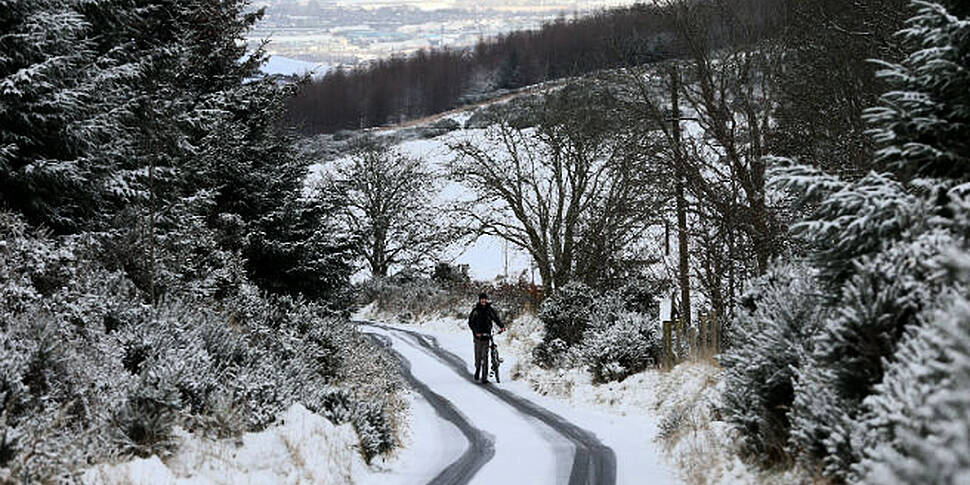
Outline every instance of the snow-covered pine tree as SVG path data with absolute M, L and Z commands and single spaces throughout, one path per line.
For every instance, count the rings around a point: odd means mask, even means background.
M 71 232 L 99 218 L 104 202 L 110 169 L 97 151 L 103 142 L 117 136 L 114 109 L 116 99 L 107 85 L 124 70 L 100 58 L 90 37 L 90 24 L 80 10 L 80 2 L 73 0 L 7 0 L 0 4 L 0 20 L 4 33 L 0 39 L 0 203 L 25 215 L 31 223 L 42 224 L 62 232 Z
M 309 200 L 294 194 L 278 208 L 260 219 L 256 224 L 245 252 L 247 270 L 253 281 L 269 292 L 325 301 L 330 304 L 333 310 L 341 312 L 350 305 L 349 280 L 352 273 L 352 247 L 347 237 L 336 232 L 332 215 L 334 210 L 319 199 Z
M 939 255 L 957 242 L 945 231 L 933 230 L 905 239 L 884 251 L 861 257 L 853 261 L 856 272 L 842 287 L 837 298 L 831 301 L 832 313 L 813 340 L 813 350 L 797 373 L 794 402 L 789 417 L 792 427 L 791 448 L 805 459 L 822 462 L 827 476 L 845 479 L 851 466 L 858 458 L 860 450 L 855 449 L 852 439 L 863 401 L 882 378 L 887 360 L 891 360 L 906 329 L 919 325 L 919 315 L 925 310 L 935 308 L 937 295 L 946 287 L 947 281 L 940 270 Z
M 878 145 L 877 160 L 886 167 L 887 173 L 873 173 L 855 182 L 843 181 L 806 167 L 785 167 L 776 172 L 776 183 L 795 189 L 806 198 L 820 196 L 810 219 L 794 227 L 797 234 L 816 246 L 812 256 L 829 286 L 826 306 L 835 310 L 813 341 L 814 351 L 796 375 L 794 404 L 790 414 L 792 451 L 813 464 L 822 463 L 826 475 L 839 481 L 849 479 L 853 464 L 860 460 L 865 449 L 858 436 L 872 421 L 864 415 L 863 402 L 883 379 L 887 365 L 895 360 L 900 340 L 926 322 L 944 304 L 937 298 L 955 283 L 941 268 L 941 255 L 956 248 L 966 248 L 965 231 L 951 225 L 960 216 L 960 206 L 950 203 L 966 191 L 959 185 L 967 180 L 970 105 L 968 91 L 968 22 L 949 14 L 939 3 L 914 2 L 917 12 L 902 33 L 913 53 L 900 65 L 886 64 L 880 74 L 893 88 L 882 97 L 882 106 L 866 112 Z
M 866 111 L 866 117 L 874 126 L 872 133 L 880 147 L 876 155 L 878 161 L 908 177 L 948 178 L 966 180 L 970 174 L 970 44 L 970 20 L 952 15 L 942 3 L 918 0 L 913 2 L 917 12 L 908 22 L 908 27 L 898 32 L 912 53 L 899 64 L 882 62 L 883 69 L 876 74 L 889 84 L 890 90 L 882 96 L 880 106 Z

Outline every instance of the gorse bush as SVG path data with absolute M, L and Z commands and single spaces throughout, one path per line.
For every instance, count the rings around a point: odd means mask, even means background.
M 580 282 L 571 282 L 556 291 L 542 302 L 537 315 L 544 325 L 546 330 L 546 340 L 549 341 L 557 339 L 561 340 L 568 346 L 574 345 L 581 340 L 591 320 L 594 311 L 593 307 L 598 293 L 586 285 Z
M 740 310 L 730 337 L 733 346 L 718 358 L 724 369 L 723 414 L 726 420 L 742 430 L 742 448 L 747 457 L 765 463 L 779 462 L 787 454 L 789 435 L 789 413 L 795 397 L 796 372 L 812 352 L 812 339 L 820 332 L 826 313 L 819 311 L 821 293 L 816 271 L 805 263 L 794 263 L 774 268 L 754 283 L 743 299 L 747 302 L 747 307 Z
M 166 455 L 176 447 L 175 427 L 220 438 L 263 429 L 291 404 L 299 401 L 317 409 L 324 409 L 318 389 L 338 389 L 361 437 L 361 453 L 368 459 L 396 445 L 395 415 L 401 407 L 394 396 L 401 387 L 390 358 L 359 334 L 346 320 L 331 315 L 329 309 L 288 297 L 265 297 L 247 283 L 234 290 L 234 296 L 220 301 L 172 292 L 156 305 L 146 304 L 134 284 L 119 272 L 111 272 L 92 262 L 100 249 L 96 241 L 76 238 L 58 239 L 30 230 L 21 218 L 0 212 L 0 305 L 0 342 L 5 352 L 0 364 L 0 399 L 4 431 L 0 437 L 0 477 L 70 481 L 82 467 L 116 456 Z M 343 420 L 333 411 L 328 418 Z M 57 286 L 48 284 L 56 276 Z M 366 377 L 350 376 L 357 371 Z
M 364 305 L 374 303 L 376 312 L 392 316 L 403 321 L 409 321 L 419 316 L 442 314 L 459 317 L 468 302 L 474 300 L 476 293 L 469 282 L 430 279 L 413 272 L 405 271 L 386 278 L 375 278 L 359 284 L 358 303 Z
M 456 267 L 446 264 L 438 264 L 429 278 L 415 271 L 406 270 L 385 278 L 374 278 L 358 285 L 357 303 L 363 306 L 374 304 L 374 313 L 406 322 L 421 317 L 444 316 L 458 318 L 467 318 L 472 307 L 477 303 L 479 294 L 483 291 L 487 293 L 493 305 L 505 321 L 532 310 L 538 306 L 539 295 L 535 287 L 523 281 L 512 283 L 503 282 L 491 283 L 472 281 L 467 273 L 467 267 Z
M 658 363 L 661 351 L 661 346 L 658 335 L 656 318 L 626 310 L 627 304 L 619 295 L 608 295 L 598 300 L 594 305 L 594 312 L 584 337 L 577 348 L 583 362 L 589 369 L 595 382 L 605 382 L 619 380 L 643 370 Z
M 629 299 L 631 293 L 624 288 L 601 295 L 582 283 L 572 282 L 558 290 L 541 304 L 538 316 L 546 330 L 543 341 L 533 349 L 533 359 L 538 365 L 548 368 L 578 365 L 586 366 L 596 382 L 620 380 L 656 364 L 659 360 L 661 346 L 658 337 L 658 326 L 655 318 L 629 309 L 641 307 L 644 296 L 637 293 L 635 302 Z M 648 310 L 654 306 L 651 301 Z

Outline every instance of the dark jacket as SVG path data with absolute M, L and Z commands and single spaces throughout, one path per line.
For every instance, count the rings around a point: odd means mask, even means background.
M 488 304 L 482 306 L 479 302 L 473 309 L 470 314 L 468 324 L 473 333 L 478 334 L 487 334 L 491 333 L 493 322 L 501 328 L 505 328 L 504 324 L 500 319 L 497 312 Z

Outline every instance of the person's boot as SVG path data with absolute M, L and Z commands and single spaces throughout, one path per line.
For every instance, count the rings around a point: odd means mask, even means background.
M 480 380 L 480 367 L 476 366 L 475 375 L 474 373 L 474 378 L 476 381 Z

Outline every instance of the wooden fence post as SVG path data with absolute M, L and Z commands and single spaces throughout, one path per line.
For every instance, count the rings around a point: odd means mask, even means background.
M 662 322 L 663 337 L 662 348 L 663 346 L 662 355 L 662 363 L 664 367 L 668 369 L 672 367 L 673 359 L 672 322 L 673 321 L 667 320 Z

